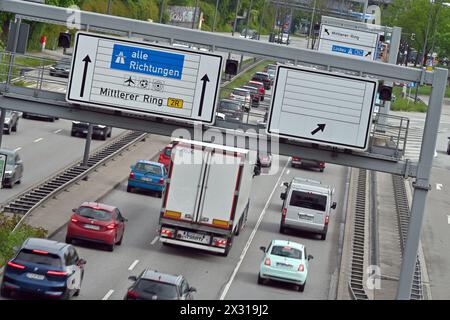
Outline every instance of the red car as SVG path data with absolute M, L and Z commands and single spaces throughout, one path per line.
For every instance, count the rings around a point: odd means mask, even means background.
M 254 80 L 247 82 L 247 86 L 257 87 L 260 93 L 260 97 L 262 102 L 264 100 L 265 92 L 264 84 L 263 83 L 258 81 L 252 81 Z
M 73 239 L 85 240 L 105 244 L 107 245 L 109 251 L 113 251 L 116 244 L 121 245 L 125 228 L 125 221 L 128 221 L 122 215 L 118 208 L 105 204 L 93 202 L 85 202 L 77 209 L 73 209 L 74 214 L 72 216 L 67 228 L 66 243 L 72 243 Z
M 172 147 L 173 147 L 172 144 L 169 144 L 161 151 L 158 162 L 164 164 L 164 165 L 167 170 L 170 163 Z

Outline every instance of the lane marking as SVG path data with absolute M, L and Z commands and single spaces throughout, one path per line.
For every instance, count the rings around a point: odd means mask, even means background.
M 225 286 L 219 300 L 224 300 L 225 297 L 230 288 L 233 281 L 241 265 L 250 246 L 256 234 L 257 230 L 265 215 L 266 210 L 268 207 L 272 197 L 274 193 L 277 189 L 277 187 L 291 159 L 289 158 L 280 175 L 265 205 L 255 226 L 243 250 L 236 266 L 229 280 Z
M 447 215 L 448 223 L 449 225 L 450 223 L 450 215 Z
M 33 141 L 36 143 L 39 142 L 43 140 L 43 138 L 39 138 Z
M 63 130 L 64 129 L 59 129 L 53 132 L 53 133 L 57 134 Z
M 132 271 L 139 262 L 139 260 L 135 260 L 130 266 L 128 269 L 130 271 Z
M 22 149 L 23 148 L 19 147 L 13 150 L 15 151 L 16 152 Z
M 151 245 L 153 245 L 158 241 L 159 237 L 160 236 L 157 236 L 152 240 Z
M 286 174 L 289 175 L 290 171 L 291 170 L 287 170 Z
M 436 188 L 438 191 L 442 190 L 442 188 L 443 184 L 439 183 L 436 183 Z
M 113 291 L 112 289 L 108 291 L 106 295 L 101 299 L 103 300 L 108 300 L 110 296 L 111 296 L 114 291 L 114 289 Z

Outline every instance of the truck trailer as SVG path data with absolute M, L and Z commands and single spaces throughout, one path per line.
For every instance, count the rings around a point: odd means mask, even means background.
M 159 239 L 164 244 L 170 244 L 205 250 L 227 256 L 232 245 L 234 237 L 238 235 L 244 227 L 247 219 L 250 202 L 250 196 L 253 177 L 260 172 L 254 164 L 257 155 L 249 150 L 187 140 L 177 139 L 173 143 L 168 175 L 159 220 Z

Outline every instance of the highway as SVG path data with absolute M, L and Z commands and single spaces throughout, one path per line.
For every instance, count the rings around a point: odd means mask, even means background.
M 16 195 L 60 170 L 78 159 L 82 158 L 86 139 L 78 137 L 71 137 L 71 121 L 62 119 L 51 122 L 43 120 L 26 119 L 20 118 L 17 132 L 12 132 L 11 135 L 3 135 L 2 148 L 14 150 L 18 150 L 20 156 L 23 161 L 24 167 L 24 172 L 21 184 L 17 184 L 11 189 L 5 188 L 0 191 L 0 203 Z M 97 140 L 92 140 L 91 149 L 92 150 L 108 142 L 112 138 L 109 138 L 105 141 Z M 119 135 L 124 130 L 115 128 L 112 131 L 112 137 Z
M 96 300 L 106 298 L 114 300 L 123 298 L 130 283 L 127 276 L 139 274 L 146 266 L 165 272 L 177 274 L 182 273 L 197 290 L 196 299 L 219 299 L 229 283 L 224 299 L 328 299 L 331 275 L 335 270 L 337 258 L 338 221 L 342 212 L 342 200 L 345 168 L 329 164 L 324 173 L 307 170 L 291 168 L 287 158 L 283 157 L 280 160 L 280 169 L 273 175 L 264 174 L 255 178 L 248 221 L 244 232 L 234 240 L 234 244 L 227 258 L 192 249 L 163 246 L 158 240 L 156 231 L 161 203 L 161 199 L 146 194 L 126 193 L 126 182 L 105 197 L 103 202 L 117 206 L 128 220 L 122 245 L 116 247 L 114 252 L 107 252 L 102 246 L 79 242 L 75 244 L 80 255 L 88 261 L 85 270 L 85 276 L 80 296 L 74 299 L 83 299 Z M 314 178 L 332 185 L 336 188 L 338 207 L 335 213 L 331 215 L 329 233 L 326 241 L 322 241 L 317 237 L 306 234 L 294 233 L 282 235 L 278 232 L 281 202 L 279 195 L 284 189 L 281 185 L 283 181 L 288 181 L 295 176 Z M 266 246 L 271 240 L 282 238 L 304 243 L 314 258 L 311 263 L 310 276 L 304 293 L 297 292 L 291 285 L 277 284 L 261 287 L 256 284 L 257 274 L 262 253 L 258 248 L 262 245 Z M 64 242 L 66 230 L 64 229 L 54 235 L 53 239 Z M 254 230 L 261 217 L 261 221 L 255 233 Z M 234 270 L 238 270 L 231 280 Z M 250 246 L 246 249 L 248 241 Z M 242 256 L 245 249 L 246 255 Z

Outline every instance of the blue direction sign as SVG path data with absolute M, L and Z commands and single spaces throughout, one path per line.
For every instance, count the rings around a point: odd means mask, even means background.
M 332 51 L 334 52 L 343 53 L 356 56 L 364 56 L 365 53 L 364 50 L 347 47 L 346 47 L 335 45 L 332 46 Z
M 115 109 L 123 109 L 136 112 L 150 114 L 160 117 L 194 122 L 214 123 L 217 99 L 221 73 L 222 56 L 206 52 L 175 48 L 121 38 L 82 32 L 76 34 L 76 41 L 69 80 L 69 85 L 66 98 L 68 102 Z

